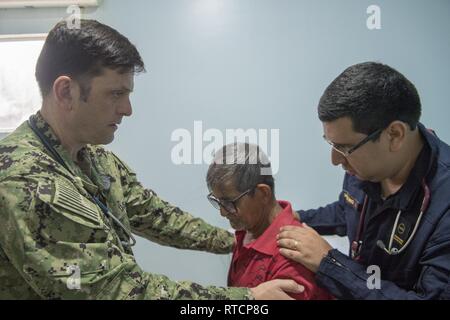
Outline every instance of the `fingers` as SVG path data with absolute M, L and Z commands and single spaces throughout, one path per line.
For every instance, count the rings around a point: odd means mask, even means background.
M 300 285 L 293 280 L 287 279 L 276 279 L 278 280 L 280 289 L 286 292 L 293 293 L 300 293 L 304 291 L 304 286 Z
M 311 230 L 315 230 L 314 229 L 310 227 L 310 226 L 305 223 L 302 223 L 303 228 Z
M 251 292 L 254 298 L 258 300 L 294 300 L 286 293 L 300 293 L 305 290 L 304 286 L 298 284 L 294 281 L 289 279 L 275 279 L 260 284 L 256 287 L 250 289 Z
M 277 241 L 277 244 L 279 247 L 294 250 L 299 250 L 300 246 L 300 242 L 301 241 L 290 238 L 284 238 Z
M 302 226 L 284 226 L 280 228 L 280 232 L 277 235 L 277 240 L 287 238 L 285 239 L 290 239 L 299 240 L 304 238 L 305 237 L 309 237 L 317 234 L 317 233 L 314 229 L 303 223 Z
M 276 291 L 276 293 L 274 293 L 269 297 L 263 300 L 296 300 L 290 296 L 285 292 L 280 289 L 281 290 Z
M 297 239 L 300 235 L 300 233 L 295 231 L 281 231 L 281 232 L 277 234 L 277 240 L 282 239 Z
M 294 238 L 298 237 L 302 235 L 307 235 L 312 229 L 310 227 L 306 228 L 302 226 L 285 226 L 281 227 L 279 232 L 277 238 Z
M 310 230 L 314 230 L 314 229 L 310 227 L 310 226 L 303 222 L 302 224 L 301 222 L 301 226 L 287 225 L 280 228 L 280 232 L 287 231 L 300 232 L 305 229 L 305 228 Z
M 279 291 L 277 295 L 272 297 L 271 299 L 266 299 L 269 300 L 296 300 L 290 296 L 283 291 Z
M 299 226 L 287 225 L 280 228 L 280 230 L 281 232 L 286 231 L 299 231 L 302 227 Z
M 287 258 L 297 262 L 299 263 L 303 263 L 302 255 L 299 251 L 290 249 L 288 248 L 280 248 L 279 250 L 280 254 Z

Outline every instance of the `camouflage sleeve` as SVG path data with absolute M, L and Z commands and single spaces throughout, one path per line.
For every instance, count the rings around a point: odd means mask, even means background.
M 9 292 L 9 296 L 18 299 L 24 298 L 26 290 L 34 291 L 40 297 L 46 299 L 252 299 L 249 290 L 242 288 L 203 287 L 194 283 L 186 282 L 175 282 L 162 275 L 158 275 L 145 272 L 140 269 L 132 256 L 126 253 L 118 246 L 113 230 L 106 226 L 100 215 L 100 209 L 95 214 L 96 209 L 83 201 L 76 203 L 68 201 L 62 203 L 56 194 L 59 192 L 56 181 L 60 178 L 50 179 L 46 177 L 37 179 L 22 177 L 9 177 L 0 182 L 0 244 L 3 254 L 12 266 L 8 274 L 0 270 L 1 278 L 7 280 L 2 282 L 0 293 Z
M 144 188 L 137 179 L 135 173 L 123 162 L 118 157 L 114 156 L 121 175 L 121 179 L 125 193 L 127 211 L 133 232 L 143 237 L 160 244 L 182 249 L 200 250 L 215 253 L 231 253 L 234 243 L 234 235 L 223 229 L 210 225 L 200 218 L 193 217 L 192 215 L 172 205 L 158 197 L 155 192 Z

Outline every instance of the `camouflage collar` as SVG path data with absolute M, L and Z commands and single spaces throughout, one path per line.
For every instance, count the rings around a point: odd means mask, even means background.
M 59 139 L 56 135 L 53 130 L 50 126 L 45 120 L 39 110 L 38 112 L 30 117 L 34 122 L 42 134 L 46 137 L 49 144 L 58 151 L 58 152 L 68 164 L 74 164 L 67 150 L 63 148 Z M 87 154 L 87 149 L 86 145 L 78 152 L 77 157 L 79 161 L 83 161 Z
M 61 157 L 65 163 L 75 176 L 75 184 L 79 184 L 80 187 L 85 187 L 88 191 L 92 193 L 96 193 L 98 189 L 91 181 L 90 183 L 89 175 L 82 171 L 79 165 L 76 164 L 72 159 L 68 151 L 62 146 L 60 141 L 50 126 L 45 120 L 39 110 L 38 112 L 30 117 L 30 118 L 35 124 L 39 131 L 44 135 L 48 142 L 57 152 Z M 90 162 L 89 155 L 87 151 L 87 147 L 85 146 L 78 152 L 77 157 L 79 161 L 84 163 L 87 166 L 91 166 Z
M 36 126 L 42 134 L 46 137 L 48 142 L 52 147 L 56 148 L 61 145 L 59 140 L 56 135 L 51 128 L 49 124 L 45 121 L 40 112 L 39 110 L 38 112 L 30 117 L 30 120 L 33 120 Z

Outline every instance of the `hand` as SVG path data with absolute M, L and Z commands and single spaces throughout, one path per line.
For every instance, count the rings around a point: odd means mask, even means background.
M 315 230 L 303 223 L 302 226 L 285 226 L 280 229 L 280 232 L 277 236 L 277 243 L 280 248 L 280 253 L 284 256 L 301 264 L 313 272 L 317 272 L 319 266 L 322 260 L 332 248 L 330 244 L 319 235 Z
M 304 287 L 296 283 L 295 281 L 286 279 L 275 279 L 260 284 L 256 287 L 250 289 L 253 296 L 256 300 L 295 300 L 285 292 L 296 293 L 300 293 L 304 291 Z

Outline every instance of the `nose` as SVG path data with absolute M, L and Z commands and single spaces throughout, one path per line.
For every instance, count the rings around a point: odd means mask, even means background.
M 225 209 L 221 206 L 219 210 L 220 210 L 220 212 L 221 216 L 226 218 L 229 214 Z
M 341 154 L 332 148 L 331 151 L 331 161 L 334 166 L 336 166 L 344 164 L 347 162 L 346 158 Z
M 119 111 L 119 115 L 120 114 L 123 116 L 131 116 L 132 114 L 132 108 L 131 103 L 129 98 L 127 98 L 126 101 L 123 102 L 123 104 L 121 104 L 118 111 Z

